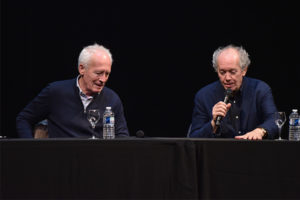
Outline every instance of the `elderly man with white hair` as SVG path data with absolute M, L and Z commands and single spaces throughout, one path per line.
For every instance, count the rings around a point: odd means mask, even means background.
M 102 115 L 106 107 L 110 107 L 115 115 L 115 131 L 116 137 L 129 136 L 127 125 L 124 114 L 122 102 L 117 94 L 112 90 L 104 86 L 111 72 L 111 68 L 113 60 L 110 51 L 106 48 L 97 44 L 84 47 L 78 58 L 78 67 L 79 75 L 75 79 L 59 81 L 51 83 L 41 91 L 39 95 L 32 100 L 18 115 L 16 121 L 17 130 L 19 137 L 26 138 L 32 138 L 34 126 L 40 121 L 47 118 L 48 126 L 48 135 L 53 138 L 66 137 L 91 137 L 96 134 L 97 137 L 102 137 L 103 131 L 102 116 L 93 131 L 87 117 L 87 110 L 94 109 L 99 109 Z

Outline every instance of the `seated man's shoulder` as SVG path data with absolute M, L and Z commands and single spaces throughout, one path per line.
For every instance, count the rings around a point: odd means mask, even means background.
M 63 87 L 73 85 L 76 83 L 75 79 L 70 79 L 66 80 L 62 80 L 56 81 L 50 83 L 49 86 L 54 87 Z
M 248 83 L 248 84 L 250 87 L 258 89 L 258 90 L 263 89 L 269 89 L 270 87 L 265 81 L 253 78 L 251 78 L 247 77 L 246 79 Z
M 103 89 L 103 92 L 110 95 L 117 95 L 117 91 L 116 93 L 113 89 L 107 87 L 106 85 Z
M 214 94 L 216 89 L 219 85 L 219 81 L 215 81 L 215 82 L 209 84 L 203 87 L 197 91 L 196 96 L 210 95 Z
M 102 91 L 103 95 L 106 97 L 111 98 L 120 99 L 119 94 L 118 96 L 117 92 L 112 89 L 105 86 Z
M 74 93 L 74 89 L 73 91 L 72 88 L 76 88 L 76 81 L 75 79 L 72 79 L 68 80 L 62 80 L 49 83 L 47 86 L 43 91 L 48 93 L 58 95 L 60 94 L 65 95 L 66 93 L 70 94 Z

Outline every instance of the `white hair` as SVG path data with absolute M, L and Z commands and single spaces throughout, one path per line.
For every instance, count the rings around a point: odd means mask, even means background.
M 216 72 L 218 68 L 218 60 L 217 60 L 219 56 L 223 51 L 231 48 L 236 50 L 238 52 L 239 58 L 239 64 L 242 70 L 243 70 L 249 66 L 251 62 L 249 56 L 249 55 L 243 47 L 241 45 L 240 47 L 230 44 L 230 45 L 223 47 L 219 47 L 213 54 L 212 63 L 214 68 Z
M 93 45 L 91 45 L 84 47 L 80 53 L 78 60 L 78 67 L 81 63 L 84 67 L 87 67 L 91 56 L 92 55 L 97 52 L 99 51 L 103 51 L 107 53 L 111 61 L 111 63 L 113 62 L 112 55 L 108 49 L 101 45 L 99 45 L 96 43 Z

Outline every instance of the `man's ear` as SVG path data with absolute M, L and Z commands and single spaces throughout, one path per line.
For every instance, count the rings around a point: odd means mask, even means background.
M 83 75 L 85 71 L 85 66 L 84 68 L 83 64 L 79 64 L 78 69 L 80 75 Z
M 242 72 L 242 75 L 245 76 L 247 72 L 248 68 L 247 66 Z

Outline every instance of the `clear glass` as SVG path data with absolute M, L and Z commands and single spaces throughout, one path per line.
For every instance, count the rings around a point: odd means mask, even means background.
M 91 125 L 93 130 L 93 134 L 91 138 L 92 139 L 97 139 L 95 132 L 95 129 L 96 125 L 98 122 L 100 118 L 100 113 L 99 109 L 91 109 L 89 110 L 88 110 L 87 114 L 87 118 Z
M 284 124 L 286 121 L 286 116 L 285 112 L 279 111 L 280 112 L 276 112 L 274 116 L 275 119 L 274 119 L 277 126 L 278 126 L 279 132 L 279 138 L 275 140 L 284 140 L 281 137 L 282 128 Z

